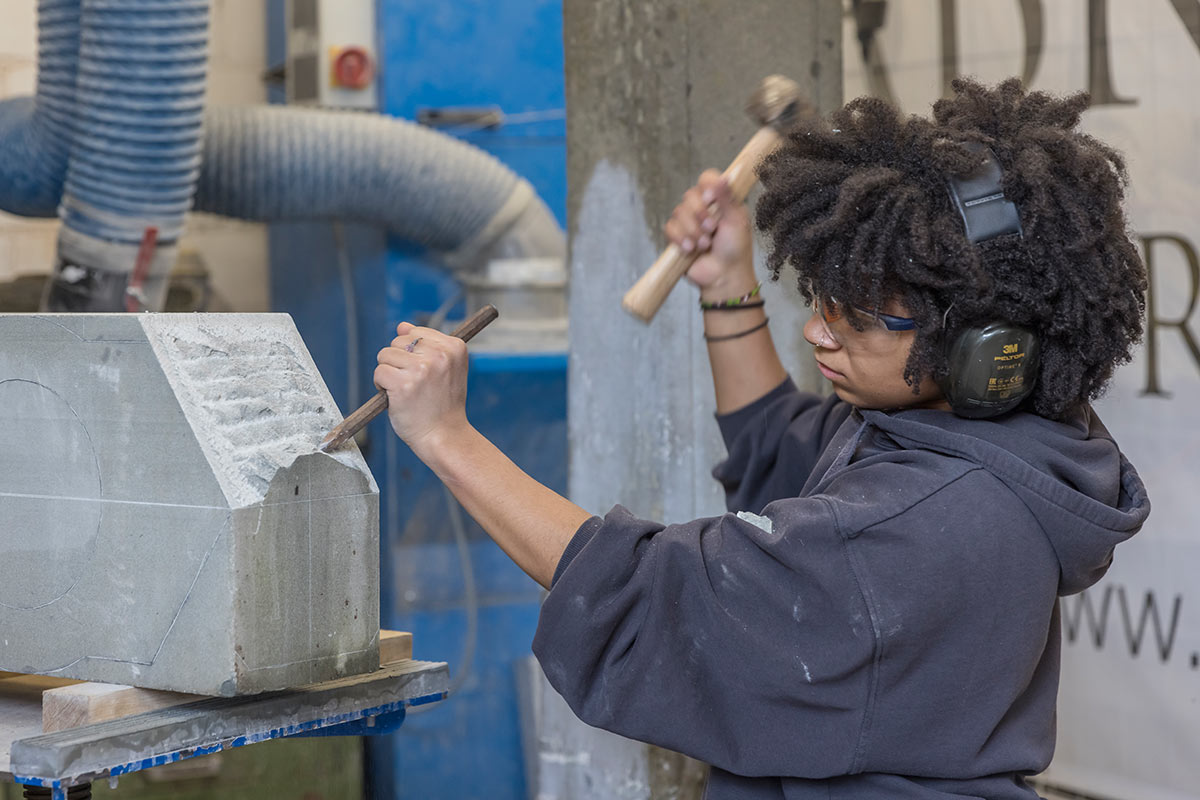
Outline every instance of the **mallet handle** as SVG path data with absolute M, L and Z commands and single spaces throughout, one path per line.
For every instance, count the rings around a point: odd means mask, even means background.
M 696 251 L 687 254 L 675 244 L 670 242 L 655 262 L 625 294 L 622 303 L 625 310 L 647 323 L 653 318 L 679 279 L 683 277 L 699 255 Z M 764 126 L 750 139 L 723 173 L 729 184 L 732 197 L 737 202 L 743 202 L 757 179 L 756 170 L 758 163 L 775 149 L 782 140 L 779 134 L 772 126 Z

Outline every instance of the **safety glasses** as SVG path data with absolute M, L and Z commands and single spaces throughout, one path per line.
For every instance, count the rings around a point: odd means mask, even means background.
M 874 310 L 867 309 L 855 304 L 848 305 L 853 311 L 866 316 L 881 323 L 888 331 L 902 331 L 916 329 L 915 319 L 887 314 Z M 818 299 L 817 305 L 822 318 L 827 325 L 843 319 L 845 315 L 845 307 L 833 297 Z

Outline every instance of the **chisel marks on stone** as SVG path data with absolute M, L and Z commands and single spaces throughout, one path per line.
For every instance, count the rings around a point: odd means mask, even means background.
M 262 501 L 277 470 L 289 466 L 299 456 L 312 452 L 315 444 L 342 419 L 287 315 L 222 315 L 168 315 L 144 317 L 143 325 L 181 404 L 185 406 L 200 441 L 217 470 L 223 487 L 236 507 L 246 507 Z M 351 447 L 335 456 L 345 464 L 366 470 L 360 455 Z

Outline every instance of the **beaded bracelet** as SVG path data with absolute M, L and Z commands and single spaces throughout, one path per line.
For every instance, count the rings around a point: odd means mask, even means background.
M 743 337 L 755 332 L 765 327 L 769 323 L 769 318 L 765 318 L 762 322 L 746 330 L 737 333 L 712 336 L 714 335 L 704 334 L 704 339 L 708 342 L 714 342 L 731 340 Z
M 740 303 L 733 305 L 715 305 L 708 307 L 702 307 L 702 312 L 715 311 L 737 311 L 747 309 L 759 308 L 765 306 L 765 301 L 761 299 Z
M 720 308 L 728 308 L 741 306 L 759 295 L 761 287 L 761 283 L 759 283 L 749 292 L 737 298 L 732 298 L 719 301 L 700 301 L 700 308 L 703 310 L 714 310 Z

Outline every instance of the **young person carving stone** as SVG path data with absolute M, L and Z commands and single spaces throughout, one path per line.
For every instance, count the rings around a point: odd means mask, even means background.
M 1090 406 L 1140 336 L 1146 278 L 1122 211 L 1124 165 L 1118 153 L 1075 129 L 1088 99 L 1026 92 L 1015 79 L 990 88 L 961 79 L 928 118 L 904 118 L 882 101 L 860 98 L 834 114 L 830 126 L 799 130 L 764 164 L 756 224 L 769 237 L 772 278 L 791 272 L 814 310 L 803 331 L 834 394 L 825 398 L 796 390 L 775 351 L 752 267 L 750 220 L 715 171 L 702 174 L 665 227 L 671 241 L 701 254 L 688 274 L 700 292 L 726 458 L 713 472 L 726 491 L 729 514 L 669 525 L 637 518 L 621 506 L 597 517 L 528 478 L 465 419 L 466 347 L 456 339 L 405 323 L 380 358 L 375 381 L 389 392 L 392 426 L 516 562 L 549 590 L 533 647 L 549 679 L 585 722 L 710 762 L 708 799 L 1027 800 L 1036 796 L 1024 778 L 1047 767 L 1053 753 L 1060 642 L 1058 597 L 1088 588 L 1106 572 L 1115 546 L 1138 531 L 1150 510 L 1144 486 Z M 995 324 L 1026 337 L 985 358 L 997 370 L 980 387 L 983 405 L 958 398 L 959 346 L 983 344 Z

